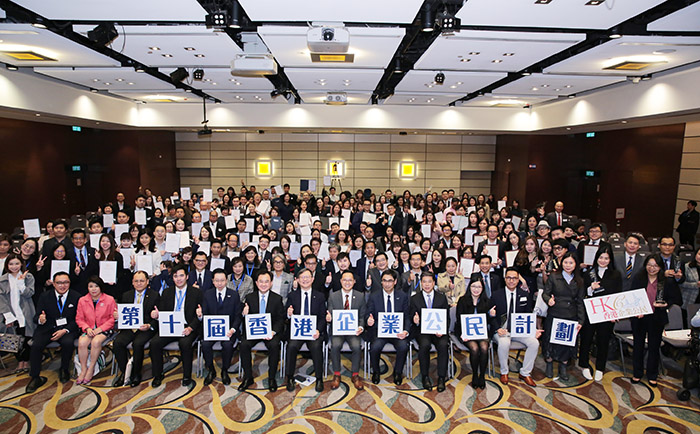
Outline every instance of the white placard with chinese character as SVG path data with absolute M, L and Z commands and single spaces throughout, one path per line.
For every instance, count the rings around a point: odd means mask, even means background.
M 229 323 L 229 315 L 203 315 L 203 333 L 204 341 L 225 341 L 230 339 L 227 335 L 230 328 Z
M 246 336 L 248 340 L 267 339 L 272 338 L 272 331 L 271 314 L 267 313 L 262 314 L 249 314 L 244 317 L 244 321 L 246 329 Z
M 107 284 L 112 284 L 116 283 L 117 273 L 117 261 L 99 261 L 99 277 Z
M 422 308 L 421 311 L 420 316 L 421 334 L 438 334 L 445 335 L 447 332 L 447 309 L 438 309 Z
M 550 343 L 568 346 L 576 346 L 576 340 L 578 332 L 577 328 L 578 322 L 558 318 L 554 318 L 551 326 Z
M 387 312 L 378 312 L 377 325 L 377 338 L 397 338 L 399 333 L 403 332 L 404 324 L 403 312 L 395 312 L 391 313 Z
M 186 322 L 184 316 L 184 312 L 180 311 L 159 311 L 159 336 L 164 337 L 182 337 Z
M 318 328 L 316 323 L 317 319 L 315 315 L 292 315 L 290 322 L 290 340 L 314 340 L 313 336 Z
M 143 324 L 142 321 L 143 316 L 141 311 L 142 309 L 142 304 L 117 304 L 118 320 L 118 327 L 120 330 L 127 329 L 138 329 Z
M 488 339 L 488 330 L 486 318 L 486 314 L 462 314 L 460 319 L 461 321 L 461 330 L 462 328 L 461 339 L 476 340 Z
M 511 316 L 511 325 L 510 330 L 511 338 L 521 338 L 536 337 L 536 314 L 532 313 L 513 313 Z
M 333 336 L 343 336 L 345 335 L 354 336 L 359 326 L 358 317 L 358 309 L 352 309 L 346 310 L 344 309 L 337 309 L 332 312 L 332 332 Z

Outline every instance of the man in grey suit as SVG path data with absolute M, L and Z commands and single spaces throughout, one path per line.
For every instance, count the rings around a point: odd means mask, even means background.
M 389 268 L 388 257 L 385 252 L 380 252 L 375 255 L 374 263 L 375 267 L 369 269 L 368 276 L 366 280 L 366 284 L 368 288 L 369 292 L 377 292 L 382 290 L 381 281 L 381 274 Z
M 636 234 L 630 234 L 625 241 L 624 244 L 625 252 L 615 252 L 614 257 L 615 265 L 616 269 L 620 271 L 622 278 L 622 291 L 627 291 L 635 288 L 631 287 L 634 276 L 642 269 L 644 260 L 644 255 L 638 252 L 642 241 L 641 237 Z
M 363 390 L 363 386 L 362 379 L 359 375 L 361 352 L 361 335 L 364 330 L 365 320 L 364 316 L 366 307 L 364 293 L 354 290 L 355 278 L 353 271 L 347 270 L 341 274 L 341 290 L 337 291 L 331 292 L 328 299 L 328 310 L 326 320 L 332 324 L 333 311 L 348 310 L 358 310 L 357 325 L 353 335 L 346 335 L 338 336 L 332 335 L 331 340 L 331 357 L 334 374 L 331 386 L 332 389 L 336 389 L 340 386 L 341 378 L 341 355 L 340 353 L 344 343 L 347 342 L 351 350 L 352 370 L 352 382 L 357 390 Z M 331 333 L 333 329 L 331 326 Z

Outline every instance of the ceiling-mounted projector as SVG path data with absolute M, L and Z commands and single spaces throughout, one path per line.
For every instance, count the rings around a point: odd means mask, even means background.
M 320 26 L 312 27 L 307 33 L 307 45 L 311 53 L 344 53 L 348 51 L 349 47 L 349 33 L 347 29 L 341 26 L 337 27 L 333 26 Z
M 344 92 L 328 92 L 326 98 L 325 96 L 324 102 L 329 105 L 347 105 L 347 94 Z
M 277 74 L 277 64 L 271 54 L 238 54 L 231 62 L 231 75 L 242 76 L 254 76 L 273 75 Z

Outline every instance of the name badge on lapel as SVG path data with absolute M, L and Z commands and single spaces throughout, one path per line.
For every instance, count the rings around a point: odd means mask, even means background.
M 67 325 L 67 319 L 65 318 L 60 318 L 56 320 L 56 325 L 59 326 L 63 326 Z

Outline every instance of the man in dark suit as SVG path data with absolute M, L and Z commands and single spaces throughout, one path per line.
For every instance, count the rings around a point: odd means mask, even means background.
M 675 241 L 673 237 L 668 235 L 660 238 L 659 243 L 660 256 L 663 262 L 662 270 L 665 277 L 664 290 L 669 295 L 668 299 L 671 300 L 675 299 L 675 295 L 681 296 L 680 285 L 685 282 L 685 268 L 681 262 L 680 258 L 674 254 L 675 248 Z
M 429 376 L 430 356 L 431 345 L 435 346 L 438 356 L 438 372 L 437 391 L 442 393 L 445 389 L 445 381 L 447 374 L 449 337 L 447 333 L 421 334 L 421 320 L 426 321 L 426 318 L 421 318 L 421 310 L 425 308 L 432 309 L 443 309 L 448 323 L 447 330 L 449 330 L 449 305 L 446 297 L 443 293 L 434 291 L 435 283 L 435 275 L 431 272 L 424 272 L 421 277 L 421 291 L 411 297 L 410 306 L 410 316 L 414 324 L 412 336 L 417 340 L 419 347 L 418 355 L 423 386 L 427 391 L 432 391 L 432 383 Z
M 199 289 L 202 293 L 214 287 L 212 279 L 212 273 L 208 268 L 208 259 L 206 253 L 200 251 L 195 254 L 193 259 L 194 267 L 189 273 L 187 284 Z
M 363 221 L 363 213 L 371 213 L 371 203 L 367 198 L 363 202 L 361 210 L 356 213 L 352 216 L 352 221 L 351 225 L 356 235 L 361 233 L 360 225 Z
M 182 337 L 162 337 L 158 335 L 152 338 L 150 342 L 150 356 L 152 363 L 153 378 L 152 387 L 159 387 L 164 379 L 163 370 L 163 349 L 169 343 L 177 341 L 181 355 L 183 370 L 182 386 L 189 387 L 195 383 L 191 378 L 192 368 L 193 344 L 199 334 L 201 324 L 196 313 L 197 308 L 202 302 L 202 292 L 197 288 L 187 284 L 187 274 L 184 268 L 176 268 L 173 272 L 174 286 L 166 288 L 163 292 L 158 304 L 151 313 L 152 319 L 158 319 L 160 310 L 165 311 L 183 311 L 185 320 L 185 326 Z
M 498 246 L 498 254 L 497 258 L 492 258 L 492 262 L 493 268 L 499 268 L 505 264 L 505 250 L 506 248 L 505 243 L 497 239 L 499 232 L 498 225 L 490 224 L 487 229 L 487 238 L 479 243 L 475 255 L 479 256 L 487 254 L 487 250 L 486 246 Z
M 403 213 L 403 224 L 401 232 L 401 235 L 405 236 L 407 231 L 408 227 L 414 227 L 416 224 L 416 218 L 411 212 L 410 206 L 407 201 L 404 206 Z
M 696 209 L 698 203 L 694 200 L 687 201 L 687 209 L 680 214 L 678 218 L 679 225 L 676 230 L 679 234 L 679 240 L 681 244 L 687 244 L 694 247 L 696 234 L 700 223 L 700 214 Z
M 408 353 L 410 321 L 409 312 L 409 296 L 402 291 L 395 290 L 397 280 L 395 271 L 387 270 L 381 275 L 382 290 L 369 295 L 366 312 L 366 321 L 368 337 L 370 344 L 370 358 L 372 369 L 372 384 L 379 384 L 380 379 L 379 362 L 383 348 L 388 343 L 393 345 L 396 351 L 396 360 L 394 366 L 393 378 L 396 385 L 401 386 L 403 379 L 403 371 Z M 397 334 L 397 338 L 378 338 L 378 317 L 380 312 L 397 313 L 403 313 L 403 322 L 400 326 L 401 331 Z
M 134 203 L 135 207 L 129 210 L 130 221 L 136 224 L 136 212 L 141 211 L 145 212 L 146 218 L 146 224 L 140 224 L 139 226 L 142 228 L 148 227 L 150 224 L 153 217 L 154 213 L 153 209 L 146 208 L 146 198 L 143 194 L 139 194 L 136 198 Z
M 71 236 L 71 240 L 72 248 L 67 251 L 71 264 L 71 287 L 81 295 L 87 294 L 88 279 L 92 276 L 99 275 L 99 263 L 95 256 L 95 250 L 85 244 L 87 240 L 85 230 L 81 228 L 72 229 Z
M 148 289 L 148 274 L 143 271 L 136 271 L 132 279 L 133 290 L 128 291 L 123 294 L 121 302 L 127 304 L 141 304 L 141 326 L 137 329 L 121 329 L 113 343 L 113 350 L 118 368 L 118 372 L 111 387 L 120 387 L 127 384 L 134 388 L 141 383 L 143 361 L 146 343 L 152 339 L 158 326 L 158 321 L 150 316 L 161 297 L 157 290 Z M 131 342 L 133 349 L 133 360 L 130 378 L 125 378 L 125 370 L 127 365 L 128 355 L 127 347 Z M 119 313 L 115 311 L 115 320 Z
M 58 244 L 63 244 L 67 252 L 70 252 L 72 248 L 72 244 L 67 232 L 68 230 L 68 226 L 65 220 L 60 219 L 53 222 L 53 227 L 54 235 L 52 238 L 48 238 L 44 243 L 42 248 L 41 255 L 50 258 L 53 251 Z
M 268 390 L 274 393 L 277 389 L 277 375 L 280 356 L 280 347 L 285 325 L 285 317 L 283 301 L 281 296 L 271 291 L 273 277 L 271 272 L 265 270 L 260 272 L 256 276 L 256 290 L 246 296 L 242 314 L 244 318 L 250 314 L 269 313 L 271 318 L 272 337 L 261 340 L 268 351 Z M 238 388 L 239 391 L 244 391 L 254 383 L 253 379 L 251 350 L 258 341 L 246 335 L 246 328 L 242 325 L 242 336 L 240 347 L 240 356 L 243 373 L 243 379 Z
M 341 282 L 342 290 L 330 293 L 328 301 L 328 311 L 326 319 L 329 323 L 332 322 L 332 316 L 334 311 L 350 310 L 357 310 L 358 317 L 357 318 L 358 325 L 354 335 L 331 336 L 331 357 L 333 370 L 334 374 L 331 389 L 336 389 L 340 386 L 342 365 L 341 364 L 341 349 L 346 341 L 350 347 L 352 364 L 351 369 L 352 374 L 351 379 L 353 384 L 357 390 L 363 390 L 362 380 L 359 375 L 360 362 L 362 351 L 360 334 L 364 331 L 365 317 L 364 318 L 366 305 L 364 294 L 361 292 L 353 290 L 355 283 L 354 272 L 347 270 L 341 274 Z
M 401 274 L 398 280 L 397 288 L 407 293 L 409 297 L 420 291 L 420 277 L 423 272 L 423 259 L 421 253 L 415 252 L 410 255 L 409 262 L 410 268 L 411 269 Z
M 233 354 L 233 348 L 241 327 L 241 304 L 239 295 L 232 289 L 226 289 L 227 277 L 223 269 L 216 269 L 213 273 L 213 283 L 214 287 L 204 292 L 202 305 L 197 308 L 197 317 L 201 322 L 204 315 L 229 315 L 229 330 L 225 333 L 228 340 L 216 341 L 203 341 L 202 350 L 205 363 L 208 373 L 204 380 L 204 386 L 210 385 L 216 377 L 216 372 L 213 357 L 213 347 L 216 342 L 220 342 L 222 349 L 222 357 L 221 380 L 224 385 L 229 385 L 231 381 L 228 372 Z
M 225 234 L 227 232 L 226 227 L 225 220 L 223 217 L 219 217 L 216 210 L 210 210 L 209 219 L 204 225 L 204 227 L 208 227 L 213 237 L 221 239 Z
M 555 211 L 551 212 L 546 215 L 545 219 L 551 227 L 558 226 L 562 226 L 566 223 L 570 221 L 570 216 L 564 213 L 563 214 L 564 205 L 562 201 L 557 201 L 554 206 Z
M 222 268 L 228 276 L 232 273 L 231 259 L 223 253 L 223 242 L 219 239 L 212 239 L 210 247 L 210 254 L 208 260 L 210 265 L 209 268 L 210 270 L 214 270 L 218 268 Z M 212 262 L 213 259 L 219 259 L 223 260 L 223 265 L 214 266 Z
M 288 296 L 286 306 L 288 319 L 293 320 L 292 315 L 316 315 L 316 329 L 313 334 L 313 340 L 299 340 L 291 336 L 287 346 L 286 373 L 287 378 L 286 385 L 288 391 L 292 392 L 295 388 L 294 376 L 296 369 L 296 362 L 297 354 L 305 342 L 311 354 L 316 378 L 315 391 L 322 392 L 324 388 L 323 381 L 323 360 L 322 347 L 326 334 L 326 300 L 322 292 L 312 289 L 313 279 L 313 274 L 311 270 L 303 267 L 297 274 L 299 289 L 291 292 Z
M 332 275 L 325 275 L 318 263 L 318 258 L 313 254 L 309 254 L 304 257 L 304 264 L 305 268 L 311 271 L 313 277 L 312 286 L 313 290 L 324 294 L 324 298 L 328 294 L 332 280 Z
M 403 218 L 397 211 L 395 203 L 389 203 L 387 206 L 386 227 L 390 227 L 393 229 L 393 233 L 398 234 L 403 234 Z
M 375 255 L 374 262 L 375 266 L 369 269 L 369 274 L 366 280 L 366 285 L 369 285 L 369 292 L 374 292 L 381 291 L 382 288 L 381 283 L 381 276 L 383 272 L 389 269 L 388 258 L 385 252 L 380 252 Z
M 74 341 L 78 336 L 79 331 L 75 320 L 79 296 L 77 292 L 70 289 L 71 283 L 69 275 L 64 272 L 57 272 L 53 278 L 54 290 L 45 291 L 40 297 L 37 305 L 36 314 L 33 320 L 39 325 L 34 332 L 30 358 L 30 375 L 31 379 L 26 388 L 26 393 L 32 393 L 46 383 L 47 379 L 40 376 L 42 358 L 45 347 L 51 342 L 58 342 L 61 347 L 61 363 L 59 371 L 59 379 L 63 384 L 70 380 L 69 367 L 74 348 Z
M 271 265 L 272 257 L 272 253 L 269 247 L 270 241 L 270 237 L 264 234 L 260 236 L 258 244 L 258 257 L 260 261 L 261 267 L 267 268 L 268 265 Z
M 506 288 L 494 292 L 491 298 L 494 305 L 495 315 L 490 315 L 491 329 L 496 331 L 493 336 L 494 341 L 498 344 L 498 354 L 500 369 L 500 380 L 504 385 L 508 384 L 509 365 L 508 364 L 511 341 L 519 342 L 526 346 L 525 357 L 518 377 L 531 387 L 537 386 L 531 376 L 531 374 L 539 347 L 539 338 L 543 330 L 536 330 L 536 337 L 520 338 L 511 338 L 510 333 L 511 314 L 516 313 L 532 313 L 534 304 L 529 293 L 519 287 L 519 273 L 514 267 L 506 269 L 505 276 Z
M 645 257 L 638 252 L 643 239 L 637 234 L 630 234 L 625 241 L 624 246 L 625 252 L 614 252 L 614 258 L 615 268 L 621 273 L 622 279 L 622 291 L 627 291 L 636 288 L 632 288 L 632 282 L 634 277 L 639 271 L 643 269 L 643 264 Z
M 598 223 L 593 223 L 589 228 L 588 232 L 589 238 L 586 242 L 580 242 L 577 249 L 577 255 L 581 268 L 585 268 L 594 264 L 585 264 L 585 246 L 597 246 L 599 250 L 599 248 L 604 246 L 612 250 L 612 246 L 607 242 L 602 239 L 603 233 L 602 226 Z
M 487 297 L 491 297 L 497 291 L 503 289 L 504 285 L 503 279 L 498 272 L 492 271 L 491 266 L 492 264 L 490 256 L 484 254 L 476 257 L 480 272 L 471 273 L 470 281 L 480 280 L 484 286 L 484 290 L 486 293 Z
M 358 260 L 357 259 L 355 270 L 356 278 L 359 288 L 364 291 L 370 290 L 365 282 L 369 274 L 369 270 L 373 265 L 374 259 L 376 252 L 376 243 L 372 240 L 365 242 L 364 251 L 364 256 Z

